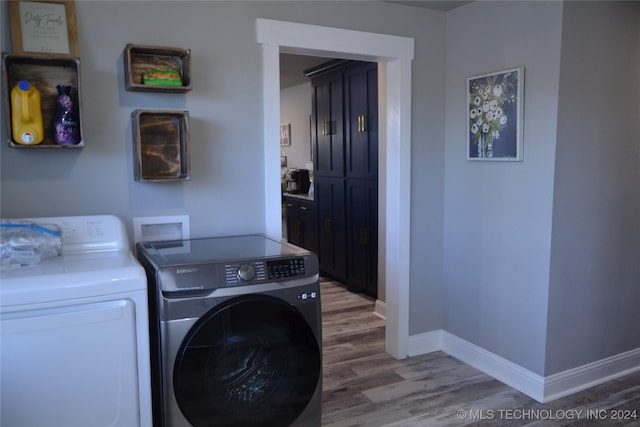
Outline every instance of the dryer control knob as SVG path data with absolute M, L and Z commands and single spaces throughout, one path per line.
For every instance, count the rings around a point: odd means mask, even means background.
M 255 273 L 254 269 L 251 265 L 247 264 L 243 264 L 238 268 L 237 275 L 239 279 L 247 281 L 253 279 Z

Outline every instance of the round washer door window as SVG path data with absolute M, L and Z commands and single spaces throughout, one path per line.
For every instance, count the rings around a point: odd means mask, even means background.
M 186 336 L 177 355 L 174 368 L 174 391 L 177 402 L 184 415 L 194 427 L 214 426 L 288 426 L 295 421 L 304 410 L 311 399 L 321 378 L 321 350 L 314 332 L 298 310 L 283 301 L 273 297 L 251 295 L 232 299 L 213 309 L 197 322 Z

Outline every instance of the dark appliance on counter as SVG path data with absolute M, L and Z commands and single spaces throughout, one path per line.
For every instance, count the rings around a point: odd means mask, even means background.
M 289 173 L 290 178 L 287 181 L 287 192 L 293 194 L 307 194 L 309 190 L 310 186 L 309 170 L 305 169 L 292 169 Z

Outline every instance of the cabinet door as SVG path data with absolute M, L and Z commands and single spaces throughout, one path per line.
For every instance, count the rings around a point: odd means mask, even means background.
M 359 63 L 348 68 L 345 73 L 345 113 L 347 118 L 345 124 L 346 132 L 346 176 L 350 178 L 357 178 L 376 179 L 378 171 L 378 108 L 377 63 Z
M 347 183 L 347 212 L 348 224 L 347 229 L 348 249 L 348 272 L 347 285 L 355 290 L 365 293 L 375 298 L 377 297 L 377 248 L 378 244 L 377 197 L 377 181 L 349 179 Z
M 339 281 L 346 281 L 346 243 L 345 238 L 346 224 L 344 179 L 321 178 L 315 177 L 315 195 L 318 223 L 318 255 L 321 272 Z
M 336 177 L 342 176 L 344 172 L 344 152 L 343 105 L 343 70 L 338 70 L 312 79 L 312 139 L 314 150 L 314 176 Z
M 299 204 L 299 213 L 298 218 L 299 224 L 300 246 L 313 252 L 317 252 L 316 233 L 317 223 L 314 203 L 302 201 Z
M 285 198 L 286 220 L 287 241 L 292 244 L 300 246 L 301 236 L 300 238 L 299 215 L 299 207 L 297 201 L 290 198 Z

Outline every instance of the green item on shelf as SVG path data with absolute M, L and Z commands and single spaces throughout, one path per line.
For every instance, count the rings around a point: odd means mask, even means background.
M 149 72 L 142 73 L 143 84 L 165 86 L 182 86 L 182 82 L 179 73 L 174 69 L 158 70 L 160 69 L 153 69 Z

